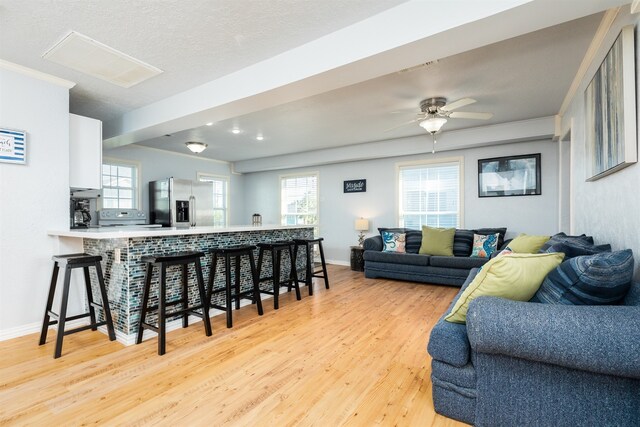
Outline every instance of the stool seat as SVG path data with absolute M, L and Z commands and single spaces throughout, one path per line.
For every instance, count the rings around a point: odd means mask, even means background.
M 205 256 L 204 252 L 193 251 L 189 252 L 185 252 L 175 253 L 164 255 L 146 255 L 141 257 L 141 262 L 148 263 L 179 263 L 190 260 L 194 258 L 200 258 Z
M 213 254 L 222 254 L 220 255 L 228 254 L 232 254 L 248 252 L 255 250 L 257 246 L 251 245 L 235 245 L 237 246 L 219 247 L 212 248 L 208 251 Z
M 304 244 L 307 243 L 316 243 L 321 242 L 325 239 L 321 237 L 317 238 L 307 239 L 297 239 L 299 238 L 293 239 L 294 243 Z
M 58 328 L 54 354 L 54 358 L 59 358 L 61 354 L 64 336 L 89 329 L 96 331 L 99 326 L 106 325 L 109 338 L 112 341 L 116 339 L 105 285 L 100 262 L 103 258 L 98 255 L 92 255 L 84 253 L 53 255 L 54 265 L 50 285 L 40 337 L 39 345 L 45 344 L 49 326 L 57 324 Z M 67 310 L 72 269 L 80 268 L 83 270 L 87 302 L 89 312 L 82 314 L 67 316 Z M 62 296 L 58 313 L 52 311 L 53 303 L 60 266 L 65 269 Z M 100 293 L 101 303 L 94 302 L 89 267 L 94 267 L 98 281 L 98 288 Z M 90 317 L 90 324 L 65 331 L 65 322 Z M 98 321 L 95 309 L 102 309 L 105 321 Z
M 144 328 L 158 333 L 158 355 L 164 355 L 166 350 L 166 323 L 167 317 L 182 316 L 182 328 L 188 327 L 189 322 L 188 318 L 189 314 L 200 317 L 203 321 L 206 336 L 212 335 L 209 313 L 209 307 L 205 289 L 200 258 L 206 254 L 199 251 L 188 251 L 184 252 L 142 256 L 141 261 L 147 265 L 143 291 L 140 317 L 137 330 L 136 345 L 142 342 Z M 180 290 L 181 298 L 171 301 L 167 300 L 167 266 L 181 265 L 182 278 Z M 193 263 L 196 274 L 196 282 L 200 303 L 195 305 L 189 305 L 188 278 L 188 265 Z M 160 271 L 157 305 L 149 305 L 153 270 L 155 265 L 159 265 Z M 147 323 L 146 316 L 153 311 L 157 311 L 157 325 Z M 182 309 L 167 312 L 167 306 L 172 306 L 182 304 Z
M 294 244 L 294 242 L 292 241 L 275 241 L 273 242 L 266 242 L 258 243 L 257 246 L 258 248 L 269 249 L 278 248 L 285 249 Z
M 91 264 L 102 261 L 102 256 L 96 255 L 92 255 L 84 253 L 78 253 L 74 254 L 56 255 L 52 256 L 52 260 L 56 262 L 60 265 L 74 265 L 86 263 Z

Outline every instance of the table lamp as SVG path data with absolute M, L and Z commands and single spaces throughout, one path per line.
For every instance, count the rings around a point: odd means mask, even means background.
M 362 246 L 364 242 L 365 237 L 364 232 L 369 230 L 369 223 L 368 219 L 360 218 L 355 220 L 355 230 L 360 232 L 358 236 L 359 240 L 359 245 Z

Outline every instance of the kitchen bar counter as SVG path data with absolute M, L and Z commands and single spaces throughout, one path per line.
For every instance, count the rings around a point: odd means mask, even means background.
M 256 231 L 297 229 L 309 227 L 275 225 L 253 226 L 248 225 L 246 226 L 233 226 L 224 228 L 216 227 L 161 227 L 113 226 L 96 228 L 82 229 L 50 230 L 46 233 L 51 236 L 66 237 L 73 237 L 95 239 L 108 239 L 138 237 L 154 237 L 203 234 Z
M 61 239 L 81 239 L 84 253 L 102 256 L 102 268 L 107 288 L 108 297 L 118 341 L 131 345 L 135 339 L 135 332 L 139 321 L 143 284 L 146 267 L 140 260 L 143 255 L 162 255 L 185 251 L 202 251 L 207 255 L 201 260 L 204 274 L 205 286 L 208 281 L 212 256 L 208 253 L 211 248 L 267 242 L 313 237 L 313 227 L 309 226 L 238 226 L 226 228 L 203 227 L 181 228 L 168 228 L 110 227 L 81 230 L 49 230 L 48 235 Z M 180 265 L 168 268 L 167 279 L 167 295 L 169 300 L 177 299 L 181 288 Z M 246 291 L 252 287 L 251 274 L 248 263 L 242 262 L 241 276 L 241 288 Z M 215 284 L 215 288 L 224 286 L 223 263 L 219 264 Z M 270 256 L 266 256 L 263 265 L 263 276 L 271 276 L 271 263 Z M 157 295 L 158 269 L 154 270 L 151 295 Z M 190 286 L 189 295 L 190 302 L 195 302 L 197 293 L 194 286 Z M 289 270 L 288 259 L 284 258 L 282 269 L 282 278 Z M 304 251 L 298 255 L 298 269 L 302 269 L 304 262 Z M 195 279 L 194 266 L 189 266 L 190 285 Z M 216 303 L 223 305 L 224 292 L 216 296 Z M 261 285 L 261 289 L 271 289 L 271 283 L 267 282 Z M 92 276 L 92 285 L 97 284 L 97 278 Z M 232 262 L 232 277 L 235 277 L 235 268 Z M 192 327 L 202 327 L 197 321 Z M 257 250 L 254 254 L 257 262 Z M 93 269 L 90 274 L 95 275 Z

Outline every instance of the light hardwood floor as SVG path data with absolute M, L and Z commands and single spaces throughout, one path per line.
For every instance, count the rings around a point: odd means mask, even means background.
M 0 342 L 0 425 L 150 425 L 329 426 L 352 425 L 453 426 L 462 424 L 435 414 L 431 398 L 430 359 L 426 352 L 429 331 L 455 295 L 457 288 L 381 280 L 365 279 L 363 273 L 353 272 L 347 267 L 329 265 L 330 291 L 317 281 L 313 297 L 304 286 L 302 301 L 296 301 L 292 293 L 281 298 L 280 309 L 275 312 L 271 298 L 265 301 L 265 314 L 261 318 L 251 305 L 234 312 L 234 328 L 226 330 L 224 316 L 213 317 L 213 337 L 205 337 L 201 322 L 167 334 L 167 355 L 157 356 L 157 339 L 150 339 L 137 346 L 125 347 L 109 340 L 102 333 L 87 331 L 65 337 L 62 358 L 52 359 L 54 336 L 51 331 L 47 345 L 37 346 L 37 334 Z

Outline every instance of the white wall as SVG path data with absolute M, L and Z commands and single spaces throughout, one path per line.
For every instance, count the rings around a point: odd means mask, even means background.
M 586 153 L 584 107 L 584 92 L 596 70 L 623 26 L 631 24 L 636 25 L 636 61 L 640 60 L 639 28 L 640 16 L 628 14 L 629 7 L 624 7 L 609 30 L 602 45 L 598 51 L 569 108 L 563 118 L 563 133 L 569 128 L 571 136 L 572 222 L 572 233 L 585 233 L 593 235 L 597 243 L 610 243 L 614 250 L 630 248 L 635 252 L 635 279 L 640 281 L 640 204 L 639 190 L 640 184 L 640 166 L 636 164 L 593 182 L 585 182 L 588 157 Z M 640 80 L 636 77 L 636 93 L 628 95 L 640 100 Z M 640 67 L 640 63 L 636 62 L 636 76 Z
M 69 163 L 68 142 L 69 138 L 68 89 L 63 87 L 11 71 L 0 69 L 0 127 L 27 131 L 27 165 L 0 164 L 0 339 L 8 338 L 37 330 L 44 311 L 52 266 L 51 256 L 62 249 L 56 238 L 47 237 L 47 230 L 56 228 L 61 229 L 68 227 L 69 207 L 69 194 L 68 173 Z M 72 302 L 79 302 L 79 294 L 72 297 Z
M 272 224 L 280 222 L 279 193 L 279 175 L 292 173 L 319 172 L 320 235 L 325 238 L 324 246 L 327 258 L 334 262 L 347 263 L 349 259 L 349 246 L 357 244 L 357 233 L 354 229 L 354 220 L 360 216 L 370 219 L 370 235 L 376 234 L 378 227 L 397 226 L 396 163 L 401 162 L 456 157 L 464 157 L 464 210 L 463 227 L 472 228 L 506 226 L 510 237 L 522 232 L 533 234 L 552 234 L 558 231 L 558 166 L 557 145 L 550 141 L 535 141 L 438 153 L 345 163 L 306 168 L 246 174 L 244 191 L 245 217 L 255 212 L 262 214 L 264 223 Z M 477 198 L 477 159 L 531 153 L 542 153 L 542 196 Z M 343 194 L 343 180 L 367 179 L 367 192 Z
M 250 224 L 250 216 L 243 215 L 244 211 L 243 184 L 244 179 L 242 175 L 232 175 L 229 163 L 210 160 L 187 154 L 183 155 L 136 145 L 130 145 L 119 148 L 103 150 L 103 157 L 134 161 L 140 163 L 141 171 L 141 181 L 142 187 L 140 208 L 148 213 L 149 207 L 148 182 L 169 177 L 196 180 L 199 172 L 229 177 L 230 206 L 229 211 L 229 217 L 230 225 L 243 225 Z

